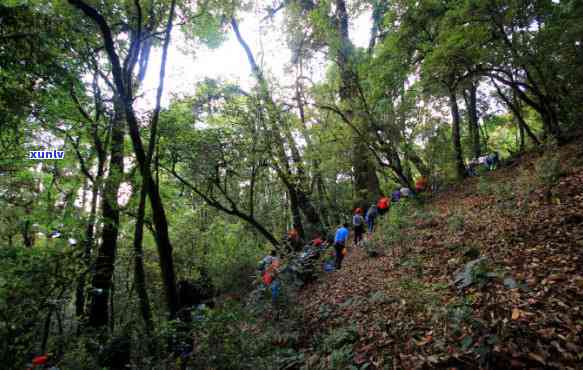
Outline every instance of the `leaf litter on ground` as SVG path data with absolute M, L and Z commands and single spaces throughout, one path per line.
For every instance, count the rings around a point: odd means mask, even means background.
M 542 189 L 525 190 L 524 183 L 535 183 L 534 165 L 536 154 L 523 159 L 520 165 L 485 174 L 490 187 L 504 189 L 495 194 L 479 194 L 478 179 L 470 179 L 438 196 L 425 205 L 435 215 L 429 220 L 418 220 L 406 232 L 410 234 L 407 247 L 386 245 L 390 253 L 371 259 L 363 249 L 352 247 L 340 270 L 309 286 L 299 294 L 306 321 L 303 344 L 313 352 L 318 335 L 332 328 L 355 324 L 360 338 L 353 344 L 354 364 L 372 369 L 460 368 L 469 369 L 492 368 L 539 368 L 578 369 L 583 359 L 583 167 L 570 167 L 553 190 L 555 201 L 545 202 Z M 462 269 L 474 252 L 464 255 L 472 248 L 488 259 L 480 286 L 478 272 L 461 292 L 454 286 L 454 271 Z M 577 145 L 573 144 L 562 150 L 563 158 L 576 158 L 583 154 Z M 463 215 L 463 226 L 453 229 L 447 224 L 452 215 Z M 328 313 L 324 316 L 320 307 L 327 307 Z

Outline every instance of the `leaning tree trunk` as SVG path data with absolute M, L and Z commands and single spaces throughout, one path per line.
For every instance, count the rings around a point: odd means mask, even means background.
M 93 278 L 91 300 L 89 310 L 89 326 L 96 327 L 105 327 L 109 322 L 109 299 L 111 292 L 119 229 L 119 220 L 118 193 L 123 176 L 124 142 L 124 114 L 117 96 L 115 104 L 115 112 L 112 124 L 111 133 L 110 162 L 108 174 L 104 187 L 102 203 L 102 212 L 104 223 L 102 233 L 102 242 L 99 248 L 96 263 L 96 268 Z
M 452 118 L 452 142 L 454 150 L 454 157 L 456 172 L 458 179 L 464 178 L 466 174 L 464 165 L 462 148 L 460 134 L 460 116 L 459 109 L 455 92 L 456 91 L 450 90 L 449 101 Z

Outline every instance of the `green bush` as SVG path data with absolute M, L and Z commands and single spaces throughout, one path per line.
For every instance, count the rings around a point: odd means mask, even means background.
M 321 357 L 328 360 L 320 364 L 319 368 L 326 369 L 349 369 L 353 366 L 353 346 L 357 341 L 359 337 L 355 324 L 349 326 L 341 327 L 330 330 L 327 334 L 320 338 L 318 349 L 321 354 Z
M 185 361 L 185 365 L 200 369 L 214 368 L 219 369 L 245 369 L 268 368 L 269 361 L 275 350 L 271 343 L 275 333 L 274 329 L 263 325 L 240 306 L 233 305 L 222 309 L 209 310 L 204 316 L 193 322 L 188 334 L 188 338 L 193 341 L 194 346 L 192 354 Z
M 354 344 L 358 339 L 358 334 L 355 324 L 350 326 L 342 327 L 335 329 L 331 330 L 323 339 L 322 344 L 322 349 L 327 352 L 331 352 L 342 348 L 345 346 Z
M 44 247 L 26 248 L 20 245 L 4 247 L 0 248 L 0 364 L 13 364 L 15 368 L 22 368 L 30 354 L 40 352 L 42 339 L 45 334 L 45 322 L 51 311 L 51 320 L 55 320 L 56 314 L 62 317 L 64 308 L 69 302 L 71 282 L 78 274 L 74 267 L 75 251 L 69 248 L 66 241 L 58 239 L 48 241 Z M 51 351 L 58 348 L 63 338 L 50 332 L 46 350 Z
M 372 237 L 370 248 L 378 250 L 397 244 L 401 244 L 411 238 L 411 233 L 406 232 L 405 229 L 414 225 L 414 217 L 415 205 L 410 199 L 403 199 L 399 202 L 391 204 L 390 211 L 384 216 L 380 217 L 376 230 Z

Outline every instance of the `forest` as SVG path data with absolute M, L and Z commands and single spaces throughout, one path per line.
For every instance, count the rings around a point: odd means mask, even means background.
M 581 369 L 583 360 L 583 2 L 574 0 L 0 0 L 0 369 Z

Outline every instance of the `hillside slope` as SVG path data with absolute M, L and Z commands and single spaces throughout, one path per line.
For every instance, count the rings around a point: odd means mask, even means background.
M 300 296 L 306 323 L 302 350 L 307 360 L 307 368 L 366 368 L 373 369 L 448 368 L 467 369 L 488 368 L 583 369 L 583 188 L 583 150 L 577 142 L 541 159 L 540 154 L 532 153 L 478 178 L 472 178 L 420 205 L 410 205 L 401 211 L 401 233 L 397 239 L 390 224 L 395 222 L 397 209 L 391 210 L 390 220 L 383 220 L 375 236 L 375 242 L 384 249 L 385 257 L 371 258 L 360 248 L 351 248 L 342 270 L 327 274 L 317 283 L 305 289 Z M 464 289 L 458 289 L 453 282 L 455 271 L 480 257 L 484 257 L 471 274 L 465 276 L 473 282 Z M 550 188 L 542 185 L 552 175 L 560 175 Z M 554 160 L 559 160 L 561 170 L 547 166 Z

